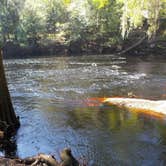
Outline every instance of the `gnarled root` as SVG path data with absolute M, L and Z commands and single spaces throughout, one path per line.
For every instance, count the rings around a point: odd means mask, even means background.
M 53 156 L 44 154 L 40 154 L 36 156 L 23 159 L 13 159 L 5 158 L 1 157 L 0 160 L 0 165 L 15 166 L 59 166 L 59 164 Z
M 54 156 L 43 154 L 39 154 L 39 155 L 32 157 L 24 159 L 23 162 L 25 165 L 29 165 L 30 164 L 31 166 L 35 166 L 43 164 L 50 166 L 59 166 L 59 164 L 54 157 Z
M 70 149 L 68 148 L 66 148 L 60 153 L 61 161 L 59 164 L 58 162 L 54 157 L 54 156 L 43 154 L 39 154 L 36 156 L 30 157 L 23 159 L 12 159 L 8 158 L 0 157 L 0 165 L 15 166 L 79 166 L 79 163 L 73 156 Z

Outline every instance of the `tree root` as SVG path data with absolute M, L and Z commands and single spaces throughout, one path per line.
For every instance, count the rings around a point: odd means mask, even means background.
M 70 149 L 68 148 L 63 149 L 60 154 L 61 160 L 61 161 L 59 164 L 57 161 L 54 157 L 54 156 L 43 154 L 39 154 L 36 156 L 30 157 L 23 159 L 12 159 L 10 158 L 13 154 L 11 153 L 15 152 L 17 147 L 15 142 L 11 139 L 10 130 L 10 126 L 3 121 L 0 121 L 0 149 L 2 149 L 5 151 L 5 155 L 6 157 L 0 157 L 0 165 L 14 166 L 79 166 L 79 164 L 78 162 L 73 156 Z M 9 155 L 9 158 L 6 158 L 8 157 Z
M 36 156 L 30 157 L 23 159 L 16 158 L 12 159 L 3 157 L 0 157 L 0 165 L 5 166 L 5 165 L 10 166 L 79 166 L 79 163 L 73 156 L 70 149 L 66 148 L 60 153 L 61 161 L 62 162 L 58 162 L 54 157 L 55 156 L 44 154 L 39 154 Z
M 23 159 L 22 162 L 26 165 L 37 166 L 43 164 L 50 166 L 59 166 L 59 164 L 55 158 L 54 157 L 54 156 L 44 154 L 40 154 L 36 156 Z

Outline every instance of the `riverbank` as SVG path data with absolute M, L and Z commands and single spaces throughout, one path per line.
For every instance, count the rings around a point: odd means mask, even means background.
M 136 44 L 128 40 L 121 44 L 108 46 L 102 46 L 101 44 L 95 43 L 87 43 L 85 46 L 85 43 L 80 43 L 79 41 L 70 43 L 71 44 L 67 45 L 60 43 L 53 43 L 49 45 L 44 45 L 40 44 L 35 46 L 21 46 L 18 44 L 14 44 L 11 42 L 6 43 L 6 44 L 3 48 L 3 55 L 5 59 L 18 58 L 27 58 L 41 56 L 39 57 L 46 56 L 54 56 L 52 55 L 59 56 L 78 56 L 82 55 L 105 54 L 115 54 L 120 55 L 118 54 L 133 55 L 137 56 L 142 55 L 165 55 L 166 53 L 166 44 L 165 40 L 156 41 L 152 43 L 149 43 L 146 41 Z

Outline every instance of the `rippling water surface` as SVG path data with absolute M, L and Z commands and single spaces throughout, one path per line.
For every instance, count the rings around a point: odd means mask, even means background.
M 31 156 L 41 152 L 55 155 L 57 158 L 59 155 L 59 151 L 66 147 L 71 147 L 74 154 L 77 158 L 83 158 L 95 163 L 99 166 L 122 165 L 144 165 L 148 166 L 153 165 L 164 165 L 166 158 L 166 122 L 139 114 L 124 111 L 104 106 L 91 106 L 86 104 L 87 99 L 94 97 L 127 96 L 130 94 L 143 98 L 154 99 L 166 99 L 166 59 L 163 57 L 131 57 L 127 57 L 110 55 L 104 56 L 61 57 L 28 59 L 5 60 L 6 73 L 13 102 L 16 113 L 20 116 L 21 123 L 21 127 L 18 132 L 17 139 L 17 154 L 21 157 Z

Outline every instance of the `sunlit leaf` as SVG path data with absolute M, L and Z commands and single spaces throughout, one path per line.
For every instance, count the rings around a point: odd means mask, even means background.
M 63 0 L 66 5 L 67 3 L 67 5 L 71 3 L 71 0 Z
M 109 0 L 93 0 L 93 3 L 96 4 L 98 9 L 102 8 L 109 4 Z

